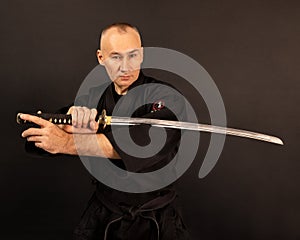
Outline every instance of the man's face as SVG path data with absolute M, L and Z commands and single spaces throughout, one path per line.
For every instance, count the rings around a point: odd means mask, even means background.
M 140 66 L 143 60 L 143 50 L 141 46 L 141 41 L 139 36 L 137 32 L 130 28 L 125 29 L 128 32 L 120 32 L 115 28 L 111 28 L 104 33 L 101 40 L 101 50 L 97 50 L 97 55 L 99 63 L 105 66 L 107 72 L 111 80 L 114 82 L 116 90 L 118 94 L 126 94 L 128 88 L 133 82 L 137 80 L 140 70 Z

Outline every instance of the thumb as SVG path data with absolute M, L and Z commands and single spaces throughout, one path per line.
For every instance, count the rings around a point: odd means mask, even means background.
M 94 121 L 91 121 L 90 124 L 90 128 L 95 131 L 97 131 L 99 126 L 98 122 Z

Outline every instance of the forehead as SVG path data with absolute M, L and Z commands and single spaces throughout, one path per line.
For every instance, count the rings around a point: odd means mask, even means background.
M 108 53 L 113 52 L 126 52 L 141 47 L 141 42 L 139 34 L 134 30 L 130 28 L 126 28 L 126 32 L 118 30 L 117 28 L 111 28 L 113 29 L 108 29 L 103 35 L 101 39 L 101 50 Z

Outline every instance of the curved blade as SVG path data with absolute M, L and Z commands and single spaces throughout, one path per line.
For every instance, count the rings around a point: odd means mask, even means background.
M 268 142 L 276 144 L 283 145 L 283 141 L 277 137 L 264 134 L 245 130 L 217 126 L 204 124 L 185 122 L 174 121 L 154 119 L 142 118 L 135 118 L 110 116 L 106 116 L 107 120 L 106 125 L 131 125 L 148 124 L 155 127 L 159 127 L 168 128 L 198 131 L 216 133 L 242 137 L 254 139 Z

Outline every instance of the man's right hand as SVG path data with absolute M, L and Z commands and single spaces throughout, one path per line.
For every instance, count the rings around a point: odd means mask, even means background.
M 71 133 L 96 133 L 98 129 L 99 125 L 95 120 L 95 119 L 97 115 L 97 111 L 95 108 L 91 109 L 90 109 L 86 107 L 73 106 L 71 107 L 70 107 L 67 113 L 72 115 L 72 126 L 70 125 L 61 125 L 61 128 L 65 131 Z

